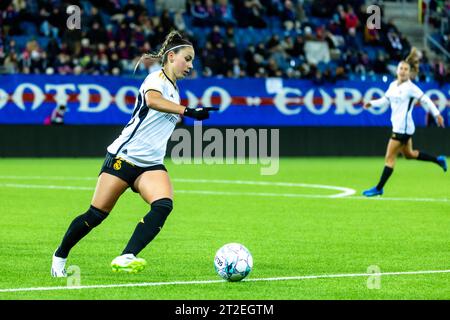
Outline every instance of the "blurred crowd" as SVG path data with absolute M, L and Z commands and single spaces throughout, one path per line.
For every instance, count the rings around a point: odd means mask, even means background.
M 189 77 L 278 77 L 310 79 L 319 83 L 362 77 L 391 74 L 397 62 L 408 55 L 411 46 L 392 21 L 383 21 L 380 29 L 368 29 L 366 23 L 368 16 L 363 0 L 158 0 L 1 0 L 0 5 L 0 73 L 49 74 L 132 75 L 135 64 L 143 53 L 157 51 L 165 36 L 171 29 L 177 29 L 194 43 L 196 51 L 195 71 Z M 450 79 L 450 67 L 442 60 L 430 61 L 424 54 L 418 76 L 420 80 L 435 79 L 443 83 Z M 69 5 L 77 5 L 81 10 L 81 29 L 70 29 L 66 26 L 69 15 L 66 11 Z M 160 67 L 158 62 L 139 66 L 137 75 L 143 75 Z M 443 44 L 449 49 L 449 35 L 443 35 Z

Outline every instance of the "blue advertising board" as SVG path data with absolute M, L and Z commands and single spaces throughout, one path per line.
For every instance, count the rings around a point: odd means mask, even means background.
M 190 107 L 201 106 L 219 106 L 220 110 L 205 121 L 205 125 L 218 126 L 390 126 L 390 107 L 362 110 L 363 101 L 381 97 L 390 83 L 367 81 L 343 81 L 319 86 L 310 81 L 272 78 L 266 79 L 232 79 L 203 78 L 179 81 L 178 85 L 183 104 Z M 66 105 L 65 124 L 84 124 L 103 125 L 112 124 L 123 125 L 128 122 L 133 111 L 136 94 L 143 79 L 139 79 L 107 76 L 57 76 L 35 75 L 0 75 L 0 124 L 43 124 L 55 108 L 61 104 Z M 446 118 L 450 93 L 449 84 L 440 87 L 435 83 L 419 83 L 419 87 L 430 96 Z M 413 114 L 417 127 L 426 125 L 426 111 L 417 103 Z M 194 124 L 192 119 L 186 119 L 185 124 Z

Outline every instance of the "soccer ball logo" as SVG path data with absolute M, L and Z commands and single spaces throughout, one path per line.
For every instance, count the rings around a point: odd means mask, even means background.
M 253 259 L 251 254 L 247 248 L 241 244 L 237 243 L 230 243 L 221 247 L 217 252 L 214 259 L 214 266 L 216 271 L 219 276 L 226 280 L 234 282 L 239 281 L 243 279 L 249 274 L 253 267 Z

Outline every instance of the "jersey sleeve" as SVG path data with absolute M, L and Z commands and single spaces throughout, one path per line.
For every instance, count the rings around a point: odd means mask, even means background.
M 435 117 L 436 117 L 441 114 L 440 113 L 439 109 L 437 107 L 433 102 L 426 94 L 422 95 L 421 99 L 419 100 L 422 106 Z
M 146 78 L 142 86 L 143 91 L 144 95 L 149 91 L 153 90 L 154 91 L 161 92 L 159 93 L 163 94 L 163 80 L 159 75 L 161 74 L 158 72 L 153 74 L 152 74 Z
M 411 97 L 412 97 L 416 99 L 421 99 L 424 94 L 424 93 L 419 87 L 414 84 L 412 84 L 409 89 Z
M 414 84 L 413 84 L 410 89 L 411 95 L 412 97 L 416 98 L 427 111 L 432 113 L 434 117 L 438 116 L 440 113 L 438 109 L 431 99 L 426 95 L 424 93 L 421 89 Z

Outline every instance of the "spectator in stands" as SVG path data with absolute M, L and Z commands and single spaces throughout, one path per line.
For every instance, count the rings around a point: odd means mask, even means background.
M 237 23 L 234 17 L 233 8 L 233 7 L 229 2 L 228 0 L 218 0 L 217 7 L 217 17 L 218 23 L 222 25 L 227 27 L 230 26 L 235 26 Z
M 11 35 L 19 35 L 20 33 L 19 22 L 20 24 L 19 14 L 14 8 L 12 4 L 11 3 L 3 13 L 2 11 L 3 28 L 5 29 L 5 33 Z
M 213 72 L 213 70 L 216 70 L 216 60 L 213 54 L 213 46 L 211 42 L 207 41 L 204 47 L 205 48 L 202 48 L 200 52 L 200 56 L 201 62 L 204 68 L 208 68 L 210 70 L 207 70 Z
M 347 10 L 344 14 L 345 26 L 347 33 L 354 32 L 359 25 L 359 20 L 353 9 L 353 7 L 349 6 L 348 6 Z
M 222 36 L 220 28 L 218 25 L 214 25 L 208 37 L 208 39 L 214 47 L 215 46 L 218 45 L 217 44 L 222 42 Z
M 14 74 L 19 72 L 19 65 L 18 56 L 16 52 L 12 51 L 10 51 L 8 55 L 6 57 L 4 62 L 4 66 L 6 71 L 6 73 Z
M 208 15 L 208 25 L 213 25 L 219 22 L 219 18 L 217 9 L 213 0 L 204 0 L 205 2 L 205 9 Z
M 163 10 L 160 19 L 160 24 L 164 30 L 172 30 L 174 27 L 173 21 L 168 10 L 164 9 L 166 10 Z
M 173 23 L 175 27 L 179 32 L 188 34 L 189 36 L 193 36 L 193 34 L 187 27 L 186 22 L 184 18 L 184 11 L 180 10 L 174 14 Z
M 382 52 L 378 52 L 376 60 L 373 63 L 373 71 L 378 74 L 384 74 L 388 73 L 386 57 L 385 56 Z
M 89 27 L 87 28 L 92 28 L 94 24 L 94 23 L 98 23 L 99 25 L 103 25 L 103 21 L 97 8 L 98 7 L 92 6 L 90 12 L 90 13 L 87 18 L 86 25 Z
M 381 45 L 381 40 L 379 32 L 376 28 L 370 28 L 370 30 L 367 26 L 367 24 L 364 24 L 364 42 L 369 45 L 373 46 L 377 46 Z
M 222 76 L 226 75 L 228 62 L 228 57 L 225 56 L 225 50 L 222 42 L 218 42 L 216 46 L 213 46 L 213 48 L 212 52 L 215 62 L 213 65 L 214 68 L 211 68 L 214 73 L 214 74 Z
M 144 44 L 145 40 L 145 36 L 141 27 L 142 26 L 137 25 L 136 24 L 132 30 L 132 39 L 137 47 L 142 47 Z
M 283 8 L 280 16 L 284 26 L 286 30 L 292 30 L 295 26 L 295 24 L 297 20 L 297 14 L 294 7 L 293 3 L 289 0 L 285 0 Z
M 128 39 L 131 39 L 131 30 L 128 24 L 127 24 L 123 22 L 120 25 L 119 29 L 117 31 L 115 40 L 119 42 L 122 41 L 126 42 L 130 40 Z M 94 35 L 96 34 L 91 34 Z
M 267 75 L 270 77 L 283 77 L 283 73 L 279 66 L 274 58 L 270 58 L 268 61 L 267 66 Z
M 246 74 L 251 77 L 255 76 L 259 67 L 259 63 L 257 61 L 256 63 L 257 55 L 256 51 L 255 46 L 252 45 L 248 46 L 244 54 L 244 57 Z M 264 59 L 262 58 L 262 56 L 260 60 Z
M 236 10 L 236 18 L 240 27 L 266 28 L 267 25 L 263 18 L 264 8 L 258 0 L 244 0 L 243 4 L 235 2 L 234 7 Z
M 125 18 L 121 21 L 125 23 L 130 27 L 131 27 L 137 23 L 137 17 L 136 12 L 132 9 L 127 10 L 124 17 Z
M 231 64 L 230 68 L 228 68 L 226 76 L 230 78 L 239 78 L 243 76 L 243 68 L 238 58 L 234 58 L 231 63 Z
M 399 36 L 395 31 L 392 30 L 387 33 L 387 40 L 388 38 L 387 46 L 386 50 L 387 49 L 391 57 L 396 60 L 400 60 L 402 58 L 403 46 L 401 42 L 401 40 Z
M 108 38 L 107 34 L 105 30 L 99 23 L 100 22 L 94 22 L 91 29 L 88 32 L 87 36 L 90 41 L 90 43 L 106 43 L 108 42 Z M 131 38 L 129 37 L 125 39 L 129 40 Z
M 204 5 L 201 0 L 196 0 L 191 4 L 190 5 L 190 13 L 193 18 L 193 24 L 196 26 L 201 27 L 206 26 L 209 16 L 205 6 Z
M 280 46 L 282 50 L 290 56 L 292 57 L 293 55 L 293 51 L 294 45 L 292 37 L 288 35 L 286 35 L 280 43 Z
M 55 63 L 55 68 L 58 73 L 62 75 L 71 74 L 73 70 L 73 65 L 70 58 L 67 54 L 61 52 L 58 56 Z
M 239 54 L 236 44 L 233 40 L 229 41 L 224 42 L 224 44 L 225 56 L 230 60 L 237 59 L 239 58 Z
M 446 81 L 446 77 L 447 73 L 445 65 L 443 61 L 438 59 L 436 59 L 433 66 L 434 76 L 434 78 L 439 84 L 441 87 Z

